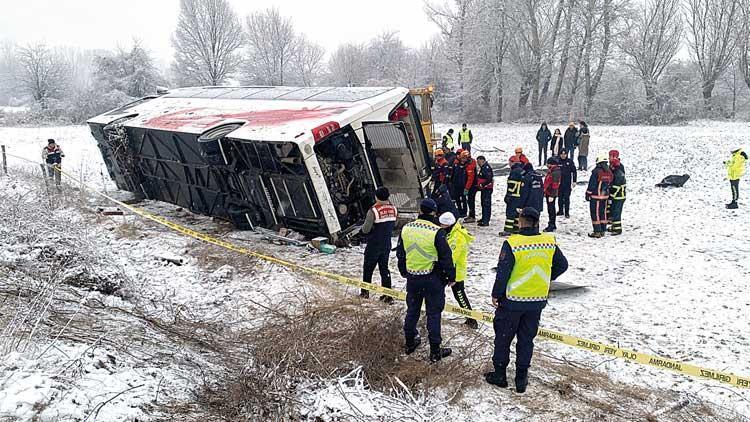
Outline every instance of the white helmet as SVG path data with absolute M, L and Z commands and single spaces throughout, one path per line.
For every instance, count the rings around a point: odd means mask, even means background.
M 603 163 L 608 163 L 608 156 L 604 155 L 601 155 L 596 158 L 596 164 Z

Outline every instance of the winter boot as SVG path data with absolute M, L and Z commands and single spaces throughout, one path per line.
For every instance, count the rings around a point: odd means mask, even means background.
M 479 328 L 478 323 L 475 319 L 469 318 L 467 318 L 464 324 L 468 326 L 470 328 L 475 330 Z
M 726 208 L 729 209 L 736 209 L 738 208 L 738 204 L 734 201 L 730 202 L 732 203 L 726 204 Z
M 558 211 L 556 215 L 559 216 L 563 216 L 564 214 L 564 212 L 562 211 Z
M 507 231 L 503 231 L 498 234 L 501 237 L 507 237 L 512 235 L 512 233 Z
M 611 235 L 613 236 L 617 236 L 622 234 L 622 230 L 611 230 Z
M 474 223 L 476 222 L 476 218 L 471 216 L 464 218 L 464 223 L 471 224 L 469 223 Z
M 390 296 L 385 295 L 381 295 L 379 298 L 379 300 L 385 303 L 390 305 L 391 304 L 394 302 L 393 298 Z
M 554 232 L 556 229 L 557 228 L 550 226 L 548 226 L 542 231 L 547 232 Z
M 430 344 L 430 353 L 429 357 L 431 364 L 439 361 L 443 358 L 450 356 L 452 354 L 452 350 L 449 348 L 444 348 L 440 347 L 440 344 Z
M 489 225 L 489 223 L 482 221 L 481 221 L 477 223 L 477 226 L 484 227 L 490 226 Z
M 406 344 L 405 351 L 407 355 L 409 355 L 414 352 L 421 343 L 421 337 L 417 335 L 413 340 L 412 342 L 407 341 Z
M 592 238 L 602 238 L 603 236 L 603 234 L 599 232 L 593 232 L 588 234 L 588 236 Z
M 519 393 L 525 393 L 528 383 L 528 369 L 524 370 L 516 370 L 515 380 L 516 392 Z
M 359 296 L 364 299 L 369 299 L 369 291 L 365 290 L 361 290 L 361 292 Z
M 508 383 L 505 368 L 499 369 L 495 368 L 495 372 L 489 372 L 485 374 L 485 379 L 487 383 L 503 388 L 508 388 Z

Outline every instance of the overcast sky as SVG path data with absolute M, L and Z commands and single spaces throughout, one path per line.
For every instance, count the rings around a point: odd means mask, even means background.
M 141 38 L 162 63 L 171 58 L 170 38 L 176 24 L 180 0 L 0 0 L 0 40 L 9 39 L 21 44 L 43 41 L 51 45 L 75 46 L 90 49 L 111 49 L 119 45 L 128 46 L 133 37 Z M 243 22 L 246 15 L 256 10 L 264 9 L 275 5 L 283 15 L 291 17 L 296 29 L 332 51 L 339 43 L 350 41 L 359 42 L 366 41 L 384 30 L 397 30 L 407 45 L 417 47 L 437 32 L 424 13 L 422 0 L 381 0 L 371 1 L 337 0 L 229 0 Z

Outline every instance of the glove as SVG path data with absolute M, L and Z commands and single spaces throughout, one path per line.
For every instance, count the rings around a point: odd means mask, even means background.
M 588 202 L 590 202 L 591 198 L 592 197 L 588 194 L 586 194 L 585 199 Z
M 464 196 L 468 196 L 469 192 L 469 190 L 468 189 L 464 189 L 463 194 Z

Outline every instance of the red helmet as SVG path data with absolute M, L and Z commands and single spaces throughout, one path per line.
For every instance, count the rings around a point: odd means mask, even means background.
M 609 151 L 609 156 L 610 160 L 614 158 L 618 159 L 619 157 L 619 151 L 614 149 Z

